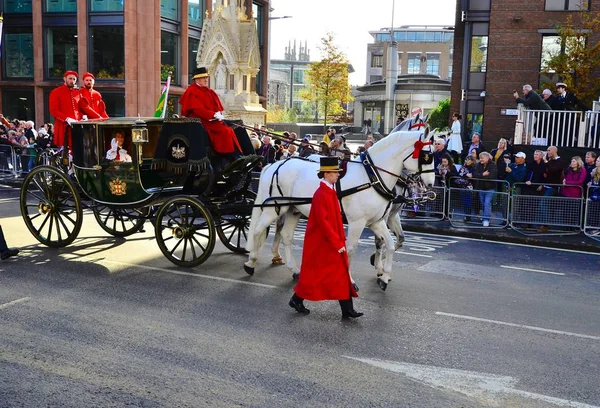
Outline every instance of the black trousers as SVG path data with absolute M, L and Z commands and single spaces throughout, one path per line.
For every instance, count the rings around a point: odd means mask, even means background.
M 0 228 L 0 252 L 3 252 L 8 249 L 7 243 L 6 243 L 4 235 L 2 229 L 1 225 Z
M 351 310 L 353 310 L 353 300 L 351 296 L 346 300 L 339 300 L 340 307 L 342 311 L 343 312 Z M 303 302 L 304 300 L 294 293 L 293 298 L 294 302 L 299 303 Z

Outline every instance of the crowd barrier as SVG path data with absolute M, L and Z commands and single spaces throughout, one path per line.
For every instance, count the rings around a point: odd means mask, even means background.
M 462 188 L 456 187 L 458 178 L 452 178 L 450 182 L 449 195 L 448 216 L 451 226 L 465 228 L 505 228 L 509 223 L 510 186 L 508 182 L 501 180 L 478 179 L 474 178 L 470 179 L 472 188 Z M 483 189 L 484 183 L 489 186 L 495 187 L 491 189 Z
M 18 177 L 23 174 L 27 173 L 37 165 L 50 163 L 50 158 L 53 153 L 51 149 L 42 150 L 42 149 L 30 147 L 23 147 L 7 145 L 0 145 L 0 175 L 7 177 Z M 45 154 L 47 158 L 47 163 L 44 161 L 40 162 L 40 157 Z
M 600 187 L 594 186 L 589 186 L 587 192 L 587 198 L 585 208 L 585 214 L 584 218 L 583 231 L 585 235 L 600 242 Z
M 408 222 L 415 221 L 440 221 L 444 220 L 446 216 L 447 194 L 447 190 L 442 179 L 438 176 L 436 176 L 436 181 L 432 189 L 436 194 L 435 200 L 428 201 L 419 205 L 402 204 L 399 212 L 400 216 L 403 220 Z

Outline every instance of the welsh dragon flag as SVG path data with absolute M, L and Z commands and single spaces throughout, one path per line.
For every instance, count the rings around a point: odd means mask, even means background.
M 166 83 L 162 90 L 157 106 L 154 113 L 154 117 L 164 118 L 166 114 L 167 108 L 167 101 L 170 84 L 171 76 L 169 75 L 167 79 Z

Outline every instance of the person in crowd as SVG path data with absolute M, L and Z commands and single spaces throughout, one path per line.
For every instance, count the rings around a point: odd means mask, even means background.
M 294 289 L 294 293 L 289 302 L 289 306 L 302 314 L 309 314 L 310 310 L 305 307 L 304 300 L 318 301 L 325 300 L 338 300 L 342 313 L 342 318 L 358 318 L 364 314 L 354 310 L 353 303 L 353 298 L 358 296 L 350 277 L 348 259 L 346 249 L 346 242 L 340 207 L 335 187 L 340 172 L 338 159 L 334 157 L 321 157 L 318 177 L 322 180 L 312 199 L 312 204 L 307 223 L 303 251 L 301 269 L 298 282 Z
M 477 186 L 476 186 L 479 191 L 479 198 L 483 207 L 483 220 L 482 224 L 485 228 L 489 226 L 492 213 L 492 202 L 497 188 L 495 180 L 497 179 L 497 169 L 490 153 L 486 152 L 481 152 L 479 155 L 479 162 L 475 167 L 472 177 L 478 179 Z
M 36 139 L 37 148 L 44 149 L 48 148 L 49 144 L 49 140 L 48 133 L 45 127 L 43 127 L 38 130 L 38 136 Z
M 508 164 L 505 170 L 506 174 L 505 180 L 509 183 L 511 187 L 514 187 L 515 183 L 522 183 L 526 180 L 527 174 L 527 167 L 525 163 L 526 159 L 526 154 L 523 152 L 518 152 L 515 156 L 515 162 Z M 518 194 L 522 194 L 519 191 Z
M 508 150 L 508 144 L 507 139 L 501 138 L 498 143 L 497 148 L 492 150 L 491 154 L 494 161 L 497 167 L 498 176 L 497 176 L 499 180 L 504 180 L 506 175 L 506 167 L 507 165 L 506 160 L 508 155 L 508 161 L 510 164 L 510 153 Z
M 124 143 L 125 139 L 123 131 L 117 131 L 111 141 L 111 148 L 107 151 L 106 155 L 106 159 L 109 160 L 119 162 L 132 162 L 132 158 L 124 147 Z
M 20 251 L 16 248 L 12 248 L 8 247 L 3 232 L 1 225 L 0 227 L 0 258 L 1 260 L 5 260 L 11 257 L 17 256 Z
M 298 157 L 297 146 L 293 144 L 291 144 L 288 146 L 287 153 L 287 157 Z
M 585 153 L 584 166 L 585 169 L 587 174 L 586 185 L 591 181 L 591 172 L 595 169 L 596 165 L 597 154 L 593 151 L 589 151 Z
M 543 99 L 549 107 L 553 110 L 560 110 L 557 97 L 553 95 L 551 90 L 546 88 L 542 92 L 542 97 Z
M 82 78 L 84 86 L 80 89 L 81 97 L 79 101 L 79 110 L 84 115 L 84 119 L 108 119 L 109 117 L 106 111 L 106 107 L 101 95 L 98 91 L 94 89 L 95 82 L 95 78 L 93 74 L 87 71 Z
M 476 163 L 472 156 L 467 156 L 463 164 L 458 171 L 458 177 L 451 183 L 451 187 L 459 188 L 465 190 L 460 192 L 460 200 L 463 206 L 463 211 L 465 215 L 464 222 L 470 222 L 473 208 L 473 200 L 474 196 L 472 178 Z
M 549 197 L 558 196 L 559 191 L 558 186 L 563 184 L 565 166 L 563 161 L 558 154 L 558 150 L 556 146 L 550 146 L 547 150 L 546 161 L 546 168 L 544 180 L 543 197 Z M 537 231 L 543 233 L 548 232 L 549 228 L 547 224 L 550 219 L 551 214 L 550 213 L 551 208 L 549 198 L 541 200 L 540 209 L 540 215 L 543 223 Z
M 315 150 L 314 149 L 310 143 L 310 138 L 306 135 L 302 140 L 298 151 L 299 157 L 307 157 L 313 154 L 315 154 Z
M 320 154 L 324 156 L 328 156 L 332 155 L 331 152 L 331 150 L 328 144 L 324 141 L 323 141 L 319 143 Z
M 452 178 L 458 177 L 458 171 L 450 154 L 447 154 L 442 157 L 441 162 L 437 169 L 437 171 L 440 177 L 439 179 L 443 186 L 450 186 L 450 182 Z
M 454 161 L 457 162 L 462 155 L 463 145 L 461 133 L 461 121 L 462 117 L 459 113 L 455 112 L 452 116 L 451 133 L 448 138 L 447 149 L 450 153 Z
M 598 157 L 595 163 L 596 167 L 592 170 L 591 175 L 591 179 L 588 184 L 590 188 L 589 191 L 589 199 L 593 201 L 600 201 L 600 157 Z
M 78 74 L 74 71 L 66 71 L 63 77 L 64 84 L 56 88 L 50 93 L 49 102 L 49 106 L 50 114 L 55 118 L 53 143 L 58 147 L 62 147 L 65 142 L 65 135 L 67 135 L 66 145 L 72 150 L 72 145 L 71 124 L 82 119 L 82 115 L 79 109 L 79 102 L 82 94 L 76 88 L 78 78 Z
M 569 167 L 566 172 L 563 182 L 564 186 L 560 190 L 560 194 L 565 197 L 582 198 L 583 188 L 586 184 L 587 174 L 583 165 L 582 159 L 578 156 L 574 156 L 571 160 Z
M 556 83 L 557 98 L 557 102 L 558 110 L 562 110 L 571 111 L 580 110 L 584 112 L 589 110 L 588 106 L 580 100 L 578 98 L 573 92 L 569 92 L 566 84 L 562 82 Z
M 523 93 L 524 97 L 520 98 L 517 90 L 513 91 L 513 97 L 517 103 L 522 103 L 526 107 L 531 110 L 551 110 L 550 106 L 534 91 L 531 85 L 527 84 L 523 86 Z
M 255 153 L 262 157 L 262 162 L 263 166 L 275 162 L 275 156 L 276 152 L 275 148 L 271 145 L 271 136 L 264 136 L 262 140 L 262 145 L 260 149 Z
M 274 141 L 275 157 L 275 161 L 280 161 L 284 154 L 284 146 L 282 145 L 282 141 L 279 139 L 278 139 Z
M 213 90 L 209 88 L 209 73 L 205 67 L 200 67 L 194 71 L 193 78 L 193 82 L 186 90 L 180 99 L 181 111 L 183 116 L 200 119 L 209 136 L 212 147 L 215 152 L 231 159 L 241 155 L 242 149 L 233 130 L 223 122 L 225 118 L 222 112 L 224 109 L 218 96 Z
M 463 160 L 468 155 L 472 155 L 472 151 L 473 149 L 477 149 L 478 154 L 481 152 L 487 151 L 482 141 L 481 140 L 481 135 L 477 132 L 472 133 L 471 142 L 467 150 L 463 151 L 463 156 L 464 154 Z
M 261 141 L 257 138 L 259 137 L 251 137 L 250 141 L 256 153 L 257 152 L 260 150 L 260 149 L 262 145 Z
M 526 182 L 527 188 L 525 191 L 526 194 L 533 195 L 543 195 L 543 184 L 545 180 L 546 167 L 546 163 L 544 160 L 544 152 L 540 150 L 536 150 L 533 157 L 533 161 L 527 164 L 527 171 Z
M 479 161 L 479 155 L 481 151 L 477 148 L 473 148 L 475 149 L 472 149 L 469 156 L 467 157 L 471 157 L 474 161 L 476 163 L 480 162 Z
M 448 151 L 446 147 L 444 139 L 437 137 L 433 141 L 434 152 L 433 150 L 434 166 L 436 175 L 439 175 L 438 168 L 441 164 L 442 158 L 448 155 Z
M 364 145 L 359 147 L 356 153 L 356 155 L 359 155 L 369 150 L 369 148 L 373 146 L 374 144 L 373 140 L 366 140 L 364 144 Z
M 322 141 L 328 144 L 329 145 L 331 144 L 333 137 L 334 139 L 333 131 L 330 127 L 326 132 L 324 136 Z

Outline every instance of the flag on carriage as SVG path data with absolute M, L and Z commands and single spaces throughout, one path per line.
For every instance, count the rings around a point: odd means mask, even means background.
M 0 14 L 0 58 L 1 56 L 1 42 L 2 38 L 3 24 L 3 16 L 4 15 Z
M 154 117 L 160 118 L 164 118 L 166 114 L 167 108 L 167 101 L 170 84 L 171 79 L 171 75 L 169 74 L 165 85 L 162 90 L 157 106 L 154 113 Z

